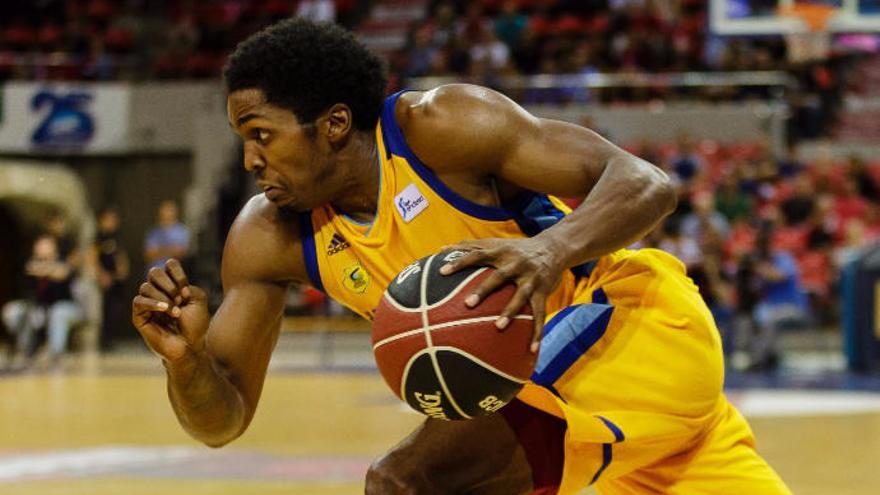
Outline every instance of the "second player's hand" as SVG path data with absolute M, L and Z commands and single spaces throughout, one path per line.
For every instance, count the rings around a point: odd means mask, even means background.
M 545 306 L 546 298 L 558 285 L 565 267 L 560 260 L 546 244 L 535 238 L 517 238 L 511 239 L 491 238 L 480 240 L 466 241 L 444 248 L 449 249 L 467 251 L 467 254 L 441 267 L 441 274 L 447 275 L 469 266 L 487 265 L 494 267 L 495 271 L 466 298 L 465 303 L 470 307 L 475 307 L 488 295 L 506 283 L 513 282 L 517 286 L 517 290 L 496 321 L 496 326 L 502 330 L 528 301 L 531 305 L 534 317 L 534 331 L 531 346 L 531 352 L 537 352 L 542 334 L 546 310 Z
M 190 355 L 203 351 L 205 347 L 205 338 L 210 320 L 205 292 L 199 288 L 190 284 L 180 262 L 172 258 L 161 268 L 152 268 L 148 274 L 148 280 L 140 286 L 138 295 L 134 298 L 132 320 L 135 326 L 151 350 L 167 362 L 174 363 Z

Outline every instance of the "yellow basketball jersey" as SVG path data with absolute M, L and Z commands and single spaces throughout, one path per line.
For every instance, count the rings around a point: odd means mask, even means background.
M 369 320 L 387 286 L 397 273 L 415 260 L 439 251 L 445 246 L 467 239 L 524 237 L 534 235 L 555 223 L 570 211 L 561 201 L 548 195 L 531 192 L 523 193 L 510 204 L 494 207 L 477 204 L 458 195 L 437 178 L 433 171 L 421 162 L 408 146 L 395 120 L 394 108 L 399 93 L 387 98 L 376 133 L 380 182 L 377 214 L 371 224 L 361 224 L 335 211 L 329 204 L 300 216 L 301 235 L 307 268 L 313 286 Z M 560 286 L 549 299 L 548 312 L 558 310 L 572 300 L 576 283 L 589 272 L 591 264 L 567 271 Z
M 723 374 L 720 340 L 710 314 L 681 262 L 664 252 L 649 250 L 621 250 L 565 272 L 559 286 L 547 300 L 547 320 L 535 372 L 518 397 L 525 403 L 566 419 L 565 461 L 559 495 L 574 495 L 588 484 L 613 479 L 690 448 L 719 422 L 729 408 L 721 393 Z M 461 240 L 487 238 L 518 238 L 535 235 L 559 221 L 570 211 L 559 199 L 527 190 L 508 204 L 492 207 L 476 204 L 452 192 L 408 147 L 393 112 L 399 93 L 387 98 L 376 133 L 380 179 L 378 210 L 372 224 L 359 224 L 326 206 L 301 215 L 301 236 L 308 273 L 314 286 L 370 320 L 389 282 L 408 264 Z M 737 438 L 751 438 L 747 426 L 734 427 Z M 788 493 L 784 491 L 754 491 L 758 493 Z

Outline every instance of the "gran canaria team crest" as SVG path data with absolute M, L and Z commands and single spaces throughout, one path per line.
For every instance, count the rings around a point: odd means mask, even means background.
M 343 286 L 350 291 L 360 294 L 364 293 L 370 282 L 371 278 L 369 274 L 358 261 L 354 264 L 343 269 Z

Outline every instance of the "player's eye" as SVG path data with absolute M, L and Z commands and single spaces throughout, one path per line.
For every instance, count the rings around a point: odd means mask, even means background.
M 269 138 L 269 132 L 264 129 L 258 128 L 254 130 L 254 137 L 260 145 L 265 145 Z

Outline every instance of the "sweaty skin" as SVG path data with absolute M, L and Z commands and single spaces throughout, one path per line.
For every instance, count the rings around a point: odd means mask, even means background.
M 244 141 L 244 165 L 266 193 L 253 197 L 242 210 L 228 235 L 222 261 L 223 303 L 211 318 L 203 291 L 189 283 L 179 262 L 171 259 L 164 269 L 152 269 L 133 302 L 133 322 L 151 349 L 161 357 L 167 371 L 169 397 L 180 422 L 189 434 L 210 446 L 220 447 L 244 433 L 257 407 L 269 360 L 278 337 L 286 292 L 291 284 L 308 281 L 296 224 L 288 219 L 288 211 L 305 211 L 328 203 L 353 218 L 370 220 L 376 213 L 377 183 L 375 131 L 354 129 L 350 109 L 344 104 L 333 105 L 313 123 L 300 123 L 292 112 L 267 103 L 261 90 L 248 88 L 228 95 L 229 123 Z M 474 303 L 505 281 L 514 281 L 519 288 L 497 324 L 529 301 L 536 312 L 535 345 L 541 330 L 545 297 L 556 287 L 564 270 L 624 247 L 650 232 L 675 206 L 674 192 L 662 170 L 625 152 L 586 128 L 533 116 L 499 93 L 478 86 L 452 85 L 401 95 L 394 112 L 410 147 L 453 191 L 476 203 L 495 207 L 524 188 L 565 197 L 588 195 L 582 205 L 562 221 L 533 238 L 474 240 L 457 244 L 472 252 L 448 266 L 448 273 L 476 263 L 497 267 L 496 272 L 474 293 Z M 530 480 L 507 476 L 497 483 L 487 482 L 487 473 L 530 472 L 512 431 L 498 415 L 482 422 L 472 421 L 464 425 L 430 420 L 370 470 L 367 493 L 399 493 L 381 486 L 417 486 L 417 493 L 515 493 L 529 490 Z M 429 445 L 457 475 L 429 480 L 420 475 L 428 461 L 413 445 Z M 474 459 L 462 454 L 482 444 L 499 447 Z

